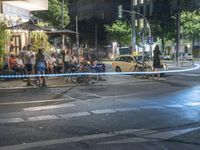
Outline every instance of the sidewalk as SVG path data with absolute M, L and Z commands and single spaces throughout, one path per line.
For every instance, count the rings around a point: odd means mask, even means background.
M 28 86 L 26 85 L 26 81 L 24 81 L 21 79 L 6 79 L 4 80 L 0 80 L 0 89 L 18 89 L 23 88 L 21 89 L 26 88 L 37 88 L 38 86 L 34 84 L 32 85 L 34 86 Z M 58 86 L 56 87 L 61 86 L 59 87 L 66 86 L 75 86 L 75 84 L 68 82 L 66 83 L 64 78 L 62 77 L 58 78 L 60 77 L 50 77 L 52 78 L 47 78 L 48 86 L 49 87 L 54 87 Z
M 0 79 L 0 89 L 16 89 L 33 88 L 38 88 L 38 86 L 36 85 L 32 86 L 28 86 L 27 87 L 26 82 L 22 81 L 24 80 L 18 79 Z M 48 85 L 47 87 L 66 87 L 76 86 L 76 84 L 70 82 L 70 81 L 66 83 L 64 77 L 50 77 L 46 80 L 48 80 Z M 179 64 L 177 68 L 177 64 L 173 62 L 164 62 L 167 64 L 168 68 L 168 70 L 173 70 L 186 69 L 192 67 L 193 67 L 193 63 L 189 62 L 184 62 L 183 64 Z M 118 77 L 116 80 L 114 76 L 113 77 L 109 76 L 104 76 L 103 78 L 107 80 L 105 81 L 95 81 L 95 82 L 94 86 L 96 83 L 98 84 L 102 82 L 112 82 L 114 79 L 117 81 L 120 79 Z M 102 62 L 106 64 L 107 72 L 112 72 L 111 63 L 111 61 L 104 61 Z

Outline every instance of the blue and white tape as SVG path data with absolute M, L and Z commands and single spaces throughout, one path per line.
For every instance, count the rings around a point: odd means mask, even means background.
M 170 73 L 177 73 L 190 71 L 195 70 L 200 68 L 200 65 L 198 64 L 194 64 L 195 67 L 191 68 L 175 70 L 158 71 L 146 72 L 106 72 L 100 73 L 86 72 L 70 73 L 53 74 L 42 74 L 26 75 L 0 75 L 0 78 L 6 79 L 6 78 L 8 79 L 17 78 L 21 78 L 38 77 L 59 77 L 76 76 L 89 76 L 106 75 L 138 75 L 153 74 L 151 75 L 155 74 Z

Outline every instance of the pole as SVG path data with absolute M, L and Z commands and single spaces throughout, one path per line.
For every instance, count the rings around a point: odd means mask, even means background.
M 135 13 L 131 13 L 132 27 L 132 51 L 136 51 L 136 32 L 135 21 L 136 17 Z M 132 0 L 131 2 L 132 2 L 131 6 L 131 10 L 134 11 L 135 4 L 136 3 L 134 2 L 138 0 Z
M 76 15 L 76 46 L 78 54 L 78 64 L 79 62 L 79 34 L 78 31 L 79 33 L 78 28 L 78 17 Z
M 132 11 L 122 10 L 124 12 L 130 13 L 132 17 L 132 25 L 133 37 L 132 35 L 133 39 L 133 43 L 132 41 L 133 47 L 136 47 L 136 38 L 135 23 L 135 16 L 136 14 L 142 17 L 142 19 L 143 17 L 147 25 L 147 27 L 149 31 L 149 35 L 147 36 L 151 37 L 152 35 L 152 33 L 149 21 L 148 20 L 144 15 L 140 13 L 135 11 L 132 9 Z M 151 55 L 150 55 L 152 59 L 152 46 L 150 43 L 150 51 Z M 134 0 L 131 2 L 133 2 L 132 6 L 134 7 Z
M 98 56 L 98 26 L 99 25 L 95 24 L 95 47 L 96 53 Z
M 180 7 L 179 9 L 180 5 L 179 7 L 180 3 L 180 0 L 178 0 L 177 3 L 177 7 L 176 22 L 176 65 L 178 66 L 179 57 L 180 45 Z
M 62 0 L 61 8 L 62 18 L 62 24 L 61 22 L 62 26 L 62 31 L 64 28 L 64 0 Z M 64 49 L 65 43 L 65 37 L 63 33 L 62 35 L 62 49 Z

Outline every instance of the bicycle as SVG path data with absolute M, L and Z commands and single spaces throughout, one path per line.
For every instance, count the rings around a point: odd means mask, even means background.
M 153 70 L 153 68 L 150 64 L 149 66 L 149 61 L 141 60 L 143 61 L 138 61 L 137 60 L 136 65 L 133 66 L 130 71 L 133 72 L 152 72 Z M 143 77 L 141 78 L 146 78 L 147 79 L 151 77 L 153 75 L 149 74 L 146 73 L 141 75 Z
M 70 64 L 69 67 L 68 71 L 65 73 L 73 74 L 74 73 L 78 73 L 79 72 L 78 69 L 79 71 L 79 66 L 78 65 L 74 65 Z M 65 81 L 66 83 L 70 81 L 71 82 L 75 84 L 79 83 L 77 82 L 77 78 L 79 78 L 75 75 L 68 75 L 67 77 L 66 75 Z

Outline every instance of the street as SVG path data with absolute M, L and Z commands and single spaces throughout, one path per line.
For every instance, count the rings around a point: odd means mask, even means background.
M 199 150 L 200 142 L 200 70 L 190 71 L 191 72 L 165 74 L 167 75 L 159 80 L 145 79 L 129 76 L 120 76 L 114 75 L 101 77 L 107 80 L 88 85 L 39 88 L 31 88 L 1 89 L 0 92 L 0 150 L 67 150 L 65 149 L 74 150 L 171 150 Z

